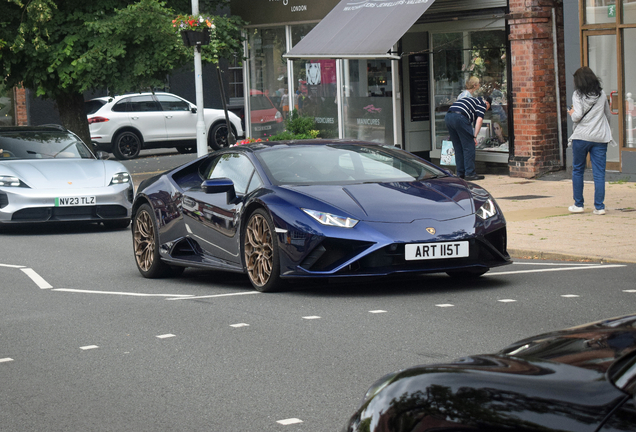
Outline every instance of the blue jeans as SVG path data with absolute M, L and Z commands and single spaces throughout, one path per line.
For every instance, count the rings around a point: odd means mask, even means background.
M 473 132 L 473 128 L 468 118 L 462 114 L 457 112 L 448 112 L 445 117 L 445 122 L 455 151 L 456 169 L 458 176 L 476 176 L 475 165 L 475 145 Z
M 573 196 L 576 206 L 580 207 L 584 207 L 583 187 L 584 189 L 584 174 L 587 154 L 589 153 L 591 162 L 595 189 L 594 198 L 594 205 L 597 210 L 604 209 L 605 187 L 605 171 L 606 163 L 607 143 L 600 143 L 581 140 L 572 140 L 573 166 L 572 176 L 573 188 Z

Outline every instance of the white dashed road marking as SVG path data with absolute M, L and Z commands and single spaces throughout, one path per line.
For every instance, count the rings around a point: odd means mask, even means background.
M 0 363 L 9 362 L 13 361 L 13 359 L 11 358 L 2 358 L 1 360 L 0 358 Z
M 579 295 L 569 294 L 564 294 L 566 295 L 561 295 L 561 297 L 566 298 L 576 298 L 580 297 Z
M 142 293 L 120 292 L 101 291 L 87 290 L 71 289 L 61 288 L 57 288 L 52 291 L 69 292 L 75 293 L 98 294 L 116 295 L 125 296 L 150 297 L 164 297 L 189 298 L 193 297 L 192 295 L 170 294 L 152 294 Z
M 623 292 L 630 293 L 636 293 L 636 290 L 634 289 L 630 289 L 628 290 L 623 290 Z
M 371 310 L 373 311 L 369 311 L 369 313 L 376 314 L 382 313 L 386 313 L 388 311 L 384 310 Z
M 276 422 L 282 425 L 289 425 L 301 423 L 303 422 L 302 420 L 295 418 L 289 418 L 291 419 L 280 420 Z
M 310 320 L 316 319 L 320 319 L 322 317 L 318 316 L 306 316 L 301 318 L 305 319 Z
M 33 270 L 30 268 L 21 268 L 22 271 L 34 281 L 39 288 L 44 289 L 49 289 L 53 287 L 49 284 L 40 276 Z
M 88 350 L 100 348 L 98 346 L 94 345 L 90 345 L 88 346 L 80 347 L 81 350 Z
M 159 335 L 155 337 L 162 339 L 174 337 L 176 336 L 173 334 L 165 334 L 163 335 Z
M 238 324 L 233 324 L 229 326 L 235 328 L 246 327 L 250 325 L 246 323 L 236 323 Z
M 438 304 L 434 306 L 444 308 L 450 307 L 454 307 L 454 305 L 452 304 Z
M 513 274 L 536 273 L 548 272 L 561 271 L 582 270 L 597 269 L 602 269 L 615 268 L 626 267 L 626 265 L 591 265 L 587 266 L 567 267 L 553 268 L 530 270 L 511 271 L 503 272 L 491 272 L 487 273 L 488 276 L 509 275 Z
M 16 265 L 4 264 L 0 264 L 0 267 L 15 268 L 23 268 L 27 266 Z
M 498 301 L 498 302 L 507 303 L 516 302 L 516 300 L 512 299 L 501 299 L 499 300 Z

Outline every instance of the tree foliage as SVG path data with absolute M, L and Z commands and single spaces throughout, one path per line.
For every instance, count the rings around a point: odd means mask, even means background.
M 83 109 L 83 93 L 88 90 L 107 89 L 110 94 L 138 91 L 146 91 L 155 87 L 163 87 L 166 76 L 179 67 L 192 63 L 192 48 L 186 48 L 172 22 L 177 13 L 189 13 L 190 0 L 174 0 L 169 3 L 156 0 L 101 0 L 97 1 L 75 0 L 3 0 L 3 18 L 0 24 L 0 69 L 6 87 L 22 85 L 35 91 L 38 96 L 55 99 L 64 125 L 88 141 L 88 127 Z M 241 50 L 241 19 L 234 17 L 214 16 L 216 31 L 212 34 L 213 43 L 205 48 L 202 56 L 204 61 L 217 62 L 219 58 L 229 58 Z M 217 6 L 226 4 L 224 0 L 201 1 L 202 6 L 216 11 Z

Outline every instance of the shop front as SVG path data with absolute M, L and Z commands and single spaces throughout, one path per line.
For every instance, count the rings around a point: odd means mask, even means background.
M 478 137 L 477 161 L 508 164 L 512 123 L 509 119 L 509 52 L 505 16 L 507 4 L 506 0 L 324 0 L 320 2 L 305 0 L 231 0 L 231 12 L 247 20 L 244 69 L 244 82 L 250 94 L 246 101 L 246 129 L 252 138 L 266 138 L 284 129 L 284 121 L 295 108 L 300 114 L 314 117 L 322 138 L 352 138 L 394 145 L 435 160 L 439 159 L 448 134 L 444 122 L 444 114 L 461 93 L 468 78 L 477 77 L 481 84 L 475 95 L 492 96 L 493 110 L 488 113 Z

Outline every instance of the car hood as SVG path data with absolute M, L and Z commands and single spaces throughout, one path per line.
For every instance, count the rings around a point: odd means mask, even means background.
M 64 189 L 99 187 L 107 186 L 114 173 L 127 171 L 123 166 L 113 161 L 108 161 L 85 159 L 35 159 L 27 160 L 0 162 L 0 175 L 15 175 L 31 188 L 47 189 L 66 188 Z
M 449 220 L 469 215 L 474 212 L 471 193 L 464 182 L 453 177 L 432 180 L 415 182 L 374 183 L 343 185 L 330 185 L 284 186 L 284 188 L 304 195 L 340 209 L 347 216 L 366 221 L 408 223 L 418 219 Z M 313 210 L 325 211 L 325 208 L 314 208 Z

